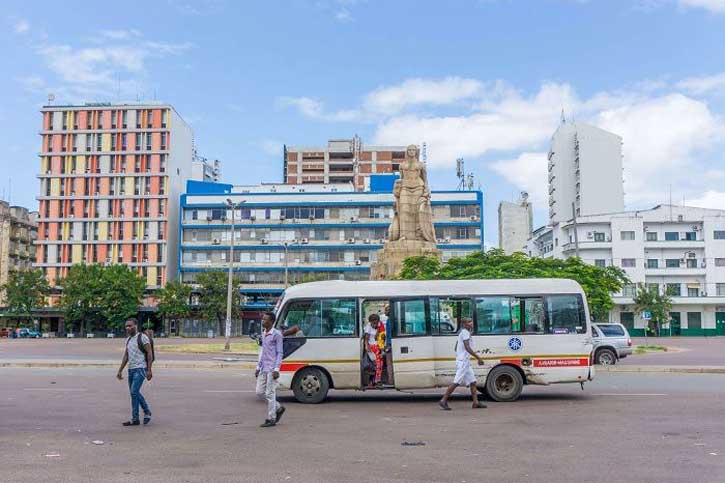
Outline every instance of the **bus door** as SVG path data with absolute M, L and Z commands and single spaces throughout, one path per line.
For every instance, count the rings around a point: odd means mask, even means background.
M 435 356 L 431 334 L 431 305 L 428 297 L 391 299 L 390 317 L 388 324 L 393 328 L 392 337 L 392 355 L 395 378 L 395 387 L 399 389 L 435 387 Z
M 452 383 L 456 372 L 456 344 L 459 332 L 463 327 L 463 321 L 468 318 L 473 319 L 473 302 L 470 298 L 460 297 L 430 297 L 431 309 L 431 329 L 433 346 L 435 358 L 434 365 L 437 386 L 446 386 Z M 484 368 L 476 365 L 472 364 L 475 373 L 485 375 Z
M 388 323 L 390 312 L 390 299 L 366 299 L 361 301 L 361 318 L 360 332 L 362 335 L 360 342 L 361 372 L 361 387 L 369 387 L 374 385 L 375 374 L 376 370 L 376 363 L 365 350 L 365 329 L 371 316 L 376 314 L 385 329 L 379 330 L 376 339 L 376 345 L 381 348 L 380 353 L 382 365 L 382 371 L 380 385 L 375 386 L 378 388 L 395 388 L 394 375 L 394 369 L 392 363 L 392 331 L 391 327 Z

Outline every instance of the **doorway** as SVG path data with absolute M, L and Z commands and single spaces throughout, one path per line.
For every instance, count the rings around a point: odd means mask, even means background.
M 392 322 L 390 300 L 386 299 L 369 299 L 363 301 L 361 312 L 362 318 L 360 346 L 361 376 L 361 389 L 386 389 L 395 387 L 392 345 Z M 373 322 L 377 322 L 377 326 L 373 327 Z M 373 349 L 368 351 L 366 347 Z
M 671 318 L 670 323 L 670 332 L 672 336 L 681 336 L 681 313 L 677 312 L 671 312 L 670 315 Z
M 716 312 L 716 334 L 719 335 L 725 335 L 725 312 Z

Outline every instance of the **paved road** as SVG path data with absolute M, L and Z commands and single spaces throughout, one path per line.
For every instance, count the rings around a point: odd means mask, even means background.
M 122 428 L 119 423 L 128 418 L 126 386 L 113 378 L 114 371 L 105 369 L 5 369 L 0 369 L 0 445 L 2 482 L 56 481 L 61 482 L 333 481 L 558 482 L 725 482 L 725 375 L 605 374 L 582 390 L 575 385 L 527 388 L 524 398 L 515 403 L 491 403 L 486 410 L 472 410 L 462 397 L 452 402 L 453 412 L 436 410 L 437 390 L 415 394 L 339 392 L 323 405 L 305 406 L 287 400 L 288 411 L 279 427 L 259 429 L 265 406 L 254 399 L 252 374 L 229 371 L 158 370 L 145 392 L 156 416 L 149 427 Z M 403 443 L 426 443 L 422 446 L 407 446 Z M 93 445 L 92 440 L 103 440 L 103 445 Z
M 634 345 L 642 345 L 646 344 L 672 347 L 679 350 L 665 353 L 653 353 L 631 356 L 622 361 L 623 364 L 633 365 L 706 366 L 725 366 L 725 337 L 691 337 L 651 338 L 633 338 Z

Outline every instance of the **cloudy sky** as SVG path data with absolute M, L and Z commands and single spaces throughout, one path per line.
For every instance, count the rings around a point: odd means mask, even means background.
M 188 0 L 126 1 L 118 8 L 100 8 L 97 2 L 4 0 L 0 23 L 0 51 L 4 74 L 0 79 L 0 195 L 17 204 L 36 207 L 40 115 L 38 111 L 52 92 L 59 103 L 161 100 L 171 103 L 193 127 L 201 154 L 222 160 L 224 181 L 237 184 L 281 181 L 283 144 L 313 145 L 358 134 L 368 143 L 402 144 L 427 142 L 433 189 L 455 188 L 455 158 L 462 157 L 486 195 L 486 241 L 496 244 L 496 208 L 499 200 L 514 200 L 520 190 L 528 190 L 536 204 L 536 224 L 545 222 L 545 154 L 563 108 L 567 119 L 594 124 L 623 136 L 626 203 L 632 209 L 668 201 L 670 186 L 674 202 L 725 208 L 725 0 L 482 0 L 432 1 L 318 0 L 260 1 Z

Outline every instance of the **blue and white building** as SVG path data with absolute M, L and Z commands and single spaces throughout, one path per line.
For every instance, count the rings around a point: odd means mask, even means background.
M 188 181 L 186 193 L 181 196 L 182 221 L 180 225 L 179 276 L 184 283 L 194 284 L 198 273 L 205 271 L 229 269 L 230 234 L 234 233 L 234 270 L 242 282 L 240 289 L 247 298 L 247 309 L 263 310 L 273 305 L 285 286 L 306 281 L 326 279 L 368 280 L 370 275 L 370 266 L 383 246 L 393 214 L 392 187 L 395 175 L 381 175 L 370 182 L 372 191 L 356 192 L 351 184 L 303 185 L 267 184 L 256 186 L 236 186 L 225 184 Z M 483 193 L 479 191 L 433 191 L 432 206 L 438 246 L 443 252 L 444 260 L 465 255 L 483 248 Z M 233 230 L 230 202 L 235 205 Z

